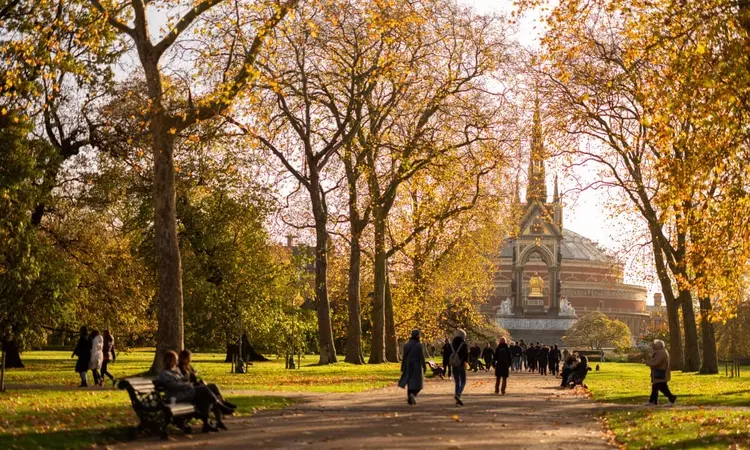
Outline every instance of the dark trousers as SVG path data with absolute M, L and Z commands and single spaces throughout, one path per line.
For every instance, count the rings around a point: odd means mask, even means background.
M 113 376 L 108 370 L 108 365 L 109 361 L 105 360 L 102 365 L 101 372 L 101 379 L 103 379 L 106 375 L 110 380 L 114 381 L 114 377 Z
M 540 361 L 538 365 L 539 367 L 539 371 L 540 375 L 546 375 L 547 373 L 547 365 L 548 363 L 544 361 Z
M 410 395 L 414 395 L 416 397 L 421 390 L 422 389 L 407 389 L 407 398 L 408 400 Z
M 102 377 L 97 369 L 92 369 L 92 372 L 94 380 L 94 384 L 97 385 L 98 385 Z
M 559 362 L 557 361 L 550 361 L 549 364 L 550 374 L 553 375 L 557 375 L 559 370 Z
M 505 394 L 507 383 L 507 377 L 498 377 L 496 378 L 495 389 L 495 393 L 499 393 L 500 392 L 504 394 Z
M 462 364 L 461 366 L 457 366 L 453 368 L 453 374 L 455 386 L 455 396 L 461 397 L 463 391 L 466 385 L 466 367 Z
M 452 374 L 452 370 L 451 366 L 447 360 L 444 360 L 443 362 L 443 366 L 445 371 L 445 375 L 449 378 L 450 378 Z
M 667 397 L 670 402 L 673 402 L 676 397 L 671 392 L 668 387 L 667 382 L 662 382 L 658 383 L 652 383 L 652 391 L 649 400 L 650 403 L 654 404 L 658 404 L 658 393 L 660 392 L 666 397 Z
M 208 416 L 211 411 L 218 400 L 213 392 L 205 385 L 199 385 L 194 388 L 195 393 L 192 402 L 196 407 L 200 416 L 204 421 L 208 421 Z

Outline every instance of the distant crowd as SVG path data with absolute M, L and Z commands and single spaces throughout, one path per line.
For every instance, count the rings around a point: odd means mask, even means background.
M 407 389 L 407 402 L 415 406 L 417 396 L 423 387 L 423 375 L 429 366 L 438 377 L 451 379 L 455 382 L 454 398 L 457 406 L 464 406 L 462 395 L 466 386 L 467 371 L 494 370 L 496 380 L 494 390 L 495 394 L 505 395 L 509 376 L 513 372 L 538 373 L 542 376 L 560 376 L 560 387 L 571 388 L 582 384 L 591 368 L 585 355 L 565 349 L 561 351 L 557 344 L 548 346 L 538 342 L 528 344 L 523 340 L 510 342 L 504 337 L 499 338 L 495 349 L 490 342 L 482 348 L 476 343 L 470 344 L 467 340 L 465 331 L 459 329 L 452 340 L 446 339 L 442 349 L 442 367 L 433 362 L 426 363 L 419 330 L 413 330 L 409 342 L 405 345 L 402 363 L 402 375 L 399 381 L 399 386 Z M 676 397 L 669 389 L 667 384 L 670 378 L 669 356 L 663 341 L 655 340 L 651 347 L 653 352 L 650 359 L 646 363 L 651 369 L 652 391 L 647 406 L 656 405 L 659 391 L 669 400 L 669 405 L 674 405 Z M 605 357 L 602 351 L 601 360 Z

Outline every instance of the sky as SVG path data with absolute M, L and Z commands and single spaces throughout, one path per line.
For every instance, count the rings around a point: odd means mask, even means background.
M 632 243 L 632 236 L 640 232 L 622 216 L 614 216 L 606 204 L 608 199 L 613 193 L 602 189 L 579 192 L 575 189 L 579 182 L 571 177 L 563 176 L 562 170 L 556 170 L 556 161 L 549 161 L 547 165 L 547 177 L 548 191 L 551 196 L 554 177 L 556 173 L 560 175 L 559 181 L 564 203 L 564 227 L 590 239 L 603 247 L 615 252 L 627 262 L 632 255 L 623 254 L 621 248 Z M 525 47 L 533 49 L 539 47 L 539 39 L 545 30 L 539 13 L 533 11 L 518 19 L 516 26 L 516 40 Z M 474 7 L 479 13 L 491 13 L 510 14 L 514 3 L 510 0 L 458 0 Z M 653 281 L 644 279 L 642 270 L 627 270 L 633 265 L 627 264 L 625 274 L 625 282 L 647 286 L 649 291 L 648 298 L 649 303 L 656 288 Z M 149 21 L 154 35 L 160 35 L 158 29 L 163 26 L 165 17 L 161 14 L 150 14 Z M 575 178 L 590 180 L 596 176 L 594 168 L 575 168 Z M 528 162 L 522 161 L 521 168 L 525 168 Z M 647 278 L 651 269 L 646 269 Z
M 547 177 L 548 191 L 551 196 L 554 177 L 556 173 L 560 176 L 560 189 L 563 194 L 564 210 L 563 224 L 565 228 L 584 236 L 615 253 L 626 261 L 625 282 L 646 286 L 648 290 L 648 302 L 652 304 L 652 295 L 658 290 L 651 268 L 644 268 L 633 261 L 634 251 L 626 252 L 622 248 L 631 248 L 634 242 L 634 236 L 639 236 L 643 231 L 630 218 L 615 214 L 606 204 L 616 193 L 605 189 L 578 191 L 577 186 L 581 180 L 591 182 L 596 176 L 596 169 L 592 167 L 575 167 L 573 174 L 577 180 L 572 177 L 565 177 L 556 161 L 548 161 L 547 166 Z M 533 11 L 518 19 L 515 39 L 523 46 L 532 49 L 539 48 L 539 39 L 544 32 L 544 23 L 540 20 L 541 14 Z M 484 13 L 494 12 L 508 14 L 513 10 L 513 2 L 509 0 L 459 0 L 471 5 L 479 12 Z

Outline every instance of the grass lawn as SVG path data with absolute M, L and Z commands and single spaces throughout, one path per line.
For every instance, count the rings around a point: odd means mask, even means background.
M 672 392 L 678 396 L 678 406 L 697 406 L 697 409 L 673 409 L 661 407 L 614 411 L 607 412 L 604 419 L 618 442 L 628 448 L 662 448 L 666 449 L 689 448 L 750 448 L 750 412 L 730 409 L 733 407 L 750 407 L 750 376 L 738 378 L 728 378 L 723 375 L 701 375 L 693 373 L 673 372 L 669 385 Z M 650 393 L 649 368 L 642 364 L 618 363 L 601 363 L 601 371 L 591 371 L 585 380 L 594 400 L 601 402 L 639 405 L 646 402 Z M 659 402 L 667 402 L 662 396 Z
M 75 360 L 70 358 L 70 352 L 40 351 L 23 353 L 24 369 L 11 369 L 6 374 L 9 391 L 0 395 L 0 448 L 79 448 L 126 440 L 128 428 L 138 423 L 126 393 L 109 387 L 78 390 L 79 377 L 74 371 Z M 240 391 L 356 392 L 392 384 L 398 379 L 399 369 L 397 363 L 372 366 L 358 366 L 342 363 L 326 366 L 316 366 L 317 357 L 307 356 L 299 370 L 285 370 L 281 360 L 251 365 L 247 374 L 231 374 L 222 354 L 199 353 L 194 355 L 193 364 L 203 378 L 219 385 L 230 400 L 238 405 L 238 415 L 248 415 L 260 409 L 278 409 L 288 405 L 294 400 L 280 396 L 249 396 Z M 109 370 L 117 377 L 127 377 L 141 374 L 148 370 L 153 358 L 153 350 L 144 349 L 121 354 Z M 24 385 L 31 388 L 13 389 L 14 385 Z
M 321 392 L 357 392 L 386 386 L 396 382 L 400 374 L 399 364 L 387 364 L 358 366 L 345 363 L 322 366 L 316 365 L 318 356 L 308 356 L 302 359 L 302 367 L 295 370 L 285 370 L 283 360 L 273 360 L 269 362 L 255 363 L 250 367 L 247 374 L 230 374 L 230 364 L 224 362 L 225 355 L 213 353 L 198 353 L 193 355 L 193 365 L 201 377 L 219 385 L 223 389 L 272 391 Z M 11 370 L 6 374 L 7 383 L 77 386 L 80 382 L 78 374 L 74 372 L 75 360 L 70 358 L 70 353 L 53 351 L 24 352 L 22 359 L 27 368 L 19 370 Z M 153 359 L 153 349 L 140 349 L 127 353 L 122 353 L 114 364 L 110 364 L 109 369 L 116 377 L 125 377 L 137 375 L 148 370 Z

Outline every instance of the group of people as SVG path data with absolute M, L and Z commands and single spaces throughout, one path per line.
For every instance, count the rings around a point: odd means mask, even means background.
M 537 372 L 541 375 L 550 375 L 557 376 L 559 372 L 560 361 L 567 357 L 569 353 L 567 349 L 561 351 L 556 343 L 550 347 L 539 342 L 526 344 L 522 338 L 520 341 L 511 345 L 510 350 L 513 358 L 512 371 L 518 371 Z
M 454 399 L 457 406 L 464 406 L 462 395 L 466 385 L 467 375 L 467 370 L 477 371 L 494 369 L 496 378 L 495 393 L 505 395 L 507 383 L 512 364 L 512 357 L 508 343 L 505 337 L 499 339 L 497 347 L 493 349 L 489 343 L 482 349 L 476 345 L 470 347 L 466 339 L 466 333 L 459 329 L 452 340 L 446 340 L 442 353 L 445 372 L 455 382 Z M 419 330 L 413 330 L 409 342 L 405 345 L 401 369 L 402 375 L 399 381 L 399 386 L 407 389 L 407 402 L 411 405 L 416 405 L 416 399 L 423 386 L 423 378 L 426 368 L 423 345 L 419 342 L 421 337 Z M 480 356 L 484 362 L 480 361 Z
M 92 371 L 94 385 L 98 386 L 102 386 L 106 375 L 114 385 L 116 382 L 115 377 L 109 372 L 108 367 L 109 363 L 116 361 L 115 346 L 114 339 L 109 330 L 104 330 L 101 335 L 98 330 L 93 330 L 89 333 L 86 326 L 81 326 L 79 339 L 71 357 L 78 357 L 75 367 L 75 371 L 80 375 L 81 382 L 80 387 L 88 387 L 88 370 Z
M 493 351 L 488 343 L 482 352 L 477 352 L 478 346 L 468 347 L 465 331 L 459 329 L 452 340 L 447 340 L 442 350 L 444 371 L 455 383 L 454 398 L 457 406 L 463 406 L 462 394 L 466 385 L 466 374 L 469 367 L 474 370 L 494 368 L 496 381 L 494 390 L 495 394 L 506 395 L 507 381 L 512 371 L 538 372 L 542 375 L 550 374 L 556 376 L 559 370 L 560 359 L 564 357 L 561 378 L 561 387 L 570 387 L 581 384 L 591 369 L 586 356 L 570 352 L 566 349 L 561 352 L 556 344 L 551 347 L 538 343 L 528 345 L 522 340 L 508 343 L 505 337 L 499 338 L 497 347 Z M 402 375 L 399 381 L 399 386 L 407 389 L 407 400 L 410 405 L 416 405 L 416 398 L 423 387 L 423 376 L 426 370 L 424 349 L 420 341 L 421 336 L 419 330 L 413 330 L 409 341 L 404 348 L 404 355 L 401 368 Z M 668 383 L 670 376 L 670 358 L 663 341 L 655 340 L 652 345 L 652 356 L 646 363 L 651 369 L 652 392 L 646 406 L 655 406 L 658 402 L 659 391 L 668 399 L 670 405 L 674 405 L 678 397 L 669 390 Z M 478 359 L 480 355 L 485 362 L 483 367 Z

